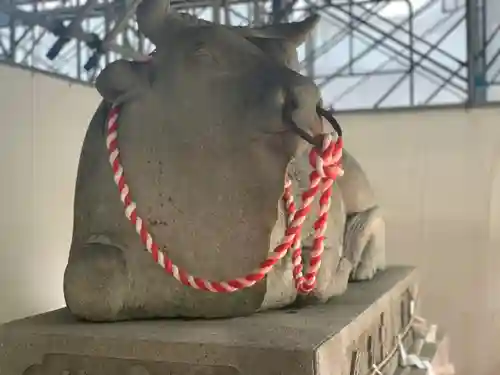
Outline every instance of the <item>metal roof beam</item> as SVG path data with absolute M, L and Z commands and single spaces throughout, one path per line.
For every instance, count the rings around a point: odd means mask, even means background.
M 87 14 L 96 4 L 98 0 L 87 0 L 85 4 L 78 10 L 74 18 L 70 22 L 68 26 L 63 25 L 62 21 L 55 21 L 59 23 L 55 28 L 55 34 L 59 37 L 54 43 L 45 56 L 50 60 L 54 60 L 56 58 L 67 43 L 71 41 L 71 37 L 77 30 L 81 29 L 81 23 L 85 18 Z
M 4 0 L 0 0 L 0 11 L 8 13 L 27 26 L 33 27 L 34 26 L 39 26 L 45 28 L 55 35 L 59 36 L 59 31 L 57 28 L 57 22 L 55 22 L 48 17 L 40 14 L 23 11 L 16 7 L 9 4 Z M 143 60 L 146 56 L 132 49 L 120 45 L 113 41 L 109 41 L 105 47 L 106 50 L 118 53 L 125 57 L 139 60 Z M 80 27 L 72 29 L 68 34 L 69 37 L 91 45 L 96 42 L 96 35 L 91 33 L 84 32 Z

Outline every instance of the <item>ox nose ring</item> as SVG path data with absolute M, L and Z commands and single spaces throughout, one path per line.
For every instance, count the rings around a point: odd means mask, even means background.
M 292 129 L 297 135 L 310 144 L 314 147 L 321 149 L 322 147 L 322 140 L 319 136 L 314 137 L 306 131 L 299 127 L 293 120 L 289 118 L 287 122 L 288 122 Z M 336 133 L 337 133 L 338 137 L 342 137 L 342 130 L 339 123 L 334 117 L 331 112 L 326 110 L 318 105 L 316 109 L 317 114 L 322 118 L 324 118 L 329 122 Z
M 315 147 L 317 147 L 321 148 L 321 141 L 317 139 L 301 128 L 296 124 L 293 120 L 289 119 L 288 122 L 292 128 L 292 129 L 297 135 L 310 144 Z
M 331 125 L 336 133 L 338 137 L 342 137 L 342 129 L 340 125 L 331 112 L 319 106 L 316 107 L 317 114 L 321 117 L 325 118 Z

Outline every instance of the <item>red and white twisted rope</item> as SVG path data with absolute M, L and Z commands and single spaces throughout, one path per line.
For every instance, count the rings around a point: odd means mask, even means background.
M 288 223 L 283 239 L 270 256 L 255 270 L 246 276 L 226 281 L 215 281 L 207 280 L 191 275 L 184 270 L 175 265 L 169 257 L 159 250 L 158 246 L 147 229 L 143 219 L 138 215 L 136 205 L 131 197 L 130 190 L 124 175 L 124 170 L 121 164 L 118 142 L 118 125 L 119 107 L 113 106 L 108 115 L 106 144 L 109 154 L 109 161 L 113 170 L 114 180 L 118 188 L 127 219 L 133 224 L 143 243 L 157 264 L 181 283 L 192 288 L 217 293 L 228 293 L 250 287 L 265 277 L 277 262 L 281 259 L 292 249 L 293 274 L 297 290 L 301 293 L 308 293 L 314 288 L 316 281 L 316 275 L 321 264 L 321 258 L 324 248 L 324 234 L 327 228 L 327 220 L 331 197 L 332 186 L 336 177 L 343 173 L 340 163 L 342 152 L 342 138 L 338 137 L 336 142 L 331 134 L 326 134 L 323 139 L 321 153 L 314 148 L 309 153 L 309 162 L 314 169 L 310 175 L 310 186 L 302 195 L 302 207 L 297 210 L 293 198 L 290 179 L 286 178 L 283 197 L 288 217 Z M 308 272 L 303 276 L 300 233 L 304 222 L 311 209 L 311 205 L 318 191 L 322 192 L 319 199 L 320 208 L 318 217 L 314 225 L 315 231 Z

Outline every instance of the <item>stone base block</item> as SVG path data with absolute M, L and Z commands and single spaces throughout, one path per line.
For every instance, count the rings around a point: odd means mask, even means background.
M 382 369 L 384 375 L 393 374 L 398 365 L 397 354 L 385 361 L 397 343 L 396 334 L 403 334 L 405 346 L 411 347 L 414 339 L 410 329 L 411 301 L 416 299 L 418 281 L 416 271 L 410 267 L 391 267 L 377 275 L 373 281 L 353 283 L 345 294 L 324 305 L 312 306 L 298 310 L 290 309 L 262 313 L 247 317 L 221 320 L 179 320 L 139 321 L 95 324 L 77 321 L 64 309 L 8 323 L 0 327 L 0 375 L 262 375 L 363 375 L 372 373 L 372 364 L 385 363 Z

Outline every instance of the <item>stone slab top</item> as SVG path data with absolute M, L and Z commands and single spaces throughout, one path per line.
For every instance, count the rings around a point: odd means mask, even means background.
M 416 284 L 418 275 L 414 267 L 402 266 L 392 266 L 376 275 L 372 281 L 352 283 L 345 294 L 335 298 L 325 304 L 296 309 L 286 309 L 259 313 L 251 316 L 228 319 L 206 320 L 188 320 L 182 319 L 135 321 L 108 323 L 93 323 L 78 321 L 65 308 L 8 323 L 0 326 L 0 336 L 29 335 L 98 340 L 102 342 L 119 342 L 125 345 L 142 342 L 171 345 L 186 345 L 218 347 L 238 347 L 245 348 L 302 351 L 313 351 L 327 341 L 336 336 L 352 335 L 355 331 L 366 329 L 363 322 L 373 321 L 373 314 L 379 314 L 394 297 L 400 295 L 410 286 Z

